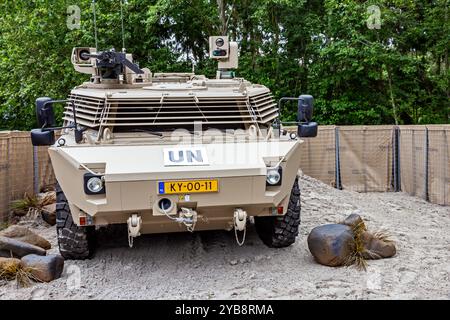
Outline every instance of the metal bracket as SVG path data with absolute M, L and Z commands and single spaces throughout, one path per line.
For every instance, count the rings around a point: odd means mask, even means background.
M 194 210 L 190 208 L 181 207 L 180 213 L 180 219 L 182 222 L 186 227 L 189 232 L 193 232 L 197 221 L 197 212 Z
M 246 236 L 247 215 L 246 211 L 240 208 L 236 208 L 234 212 L 234 227 L 236 240 L 239 246 L 241 246 L 244 244 Z M 239 240 L 237 232 L 239 231 L 244 231 L 242 239 L 243 240 Z
M 142 224 L 142 218 L 136 214 L 132 214 L 132 216 L 127 220 L 128 230 L 128 239 L 130 248 L 134 247 L 133 246 L 133 239 L 141 235 L 140 232 Z

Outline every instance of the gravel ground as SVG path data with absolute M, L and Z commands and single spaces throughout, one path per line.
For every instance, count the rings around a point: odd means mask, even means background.
M 63 277 L 49 284 L 36 284 L 28 288 L 17 288 L 14 282 L 0 283 L 0 299 L 336 299 L 450 299 L 450 208 L 431 204 L 403 193 L 374 193 L 364 194 L 348 191 L 339 191 L 305 175 L 300 181 L 302 192 L 302 223 L 300 233 L 296 243 L 290 247 L 282 249 L 272 249 L 265 247 L 259 239 L 253 227 L 248 231 L 246 244 L 242 247 L 237 246 L 233 233 L 225 231 L 154 235 L 143 236 L 135 240 L 135 247 L 129 250 L 125 237 L 110 230 L 102 232 L 100 245 L 94 258 L 87 261 L 66 261 Z M 330 268 L 315 263 L 307 247 L 307 234 L 317 225 L 337 222 L 356 211 L 362 215 L 370 231 L 383 229 L 388 231 L 397 245 L 397 255 L 392 258 L 369 262 L 368 272 L 360 271 L 353 267 Z M 50 241 L 54 247 L 51 251 L 57 252 L 55 229 L 38 226 L 34 230 Z

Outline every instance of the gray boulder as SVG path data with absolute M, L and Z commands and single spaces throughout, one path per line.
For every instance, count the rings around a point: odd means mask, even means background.
M 361 236 L 362 241 L 364 245 L 364 251 L 362 254 L 365 259 L 373 259 L 390 258 L 396 254 L 396 248 L 394 242 L 382 240 L 377 238 L 368 232 L 363 232 Z
M 4 230 L 0 231 L 0 236 L 8 237 L 9 238 L 28 243 L 42 248 L 45 250 L 52 248 L 50 242 L 35 233 L 26 227 L 18 225 L 13 225 Z
M 34 254 L 42 256 L 46 256 L 46 251 L 42 248 L 25 242 L 2 236 L 0 236 L 0 257 L 4 257 L 11 258 L 9 257 L 21 258 L 25 256 L 30 254 Z
M 324 265 L 331 266 L 341 266 L 345 264 L 347 259 L 355 250 L 354 236 L 353 235 L 352 228 L 346 225 L 340 224 L 328 224 L 320 226 L 314 228 L 310 233 L 307 240 L 309 249 L 317 262 Z
M 43 207 L 41 213 L 42 219 L 50 225 L 53 226 L 56 224 L 56 203 L 54 203 Z
M 343 220 L 340 224 L 346 225 L 353 228 L 357 226 L 361 226 L 362 230 L 366 230 L 366 227 L 362 218 L 358 214 L 354 213 L 352 214 L 351 214 Z
M 60 278 L 64 267 L 64 260 L 62 256 L 58 255 L 53 255 L 41 256 L 32 254 L 26 256 L 21 259 L 21 264 L 23 269 L 31 273 L 34 278 L 40 281 L 45 282 L 49 282 L 54 280 Z

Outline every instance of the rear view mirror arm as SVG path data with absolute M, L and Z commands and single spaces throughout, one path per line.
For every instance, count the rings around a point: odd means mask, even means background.
M 299 101 L 303 98 L 299 97 L 283 97 L 279 99 L 278 104 L 278 108 L 281 112 L 281 107 L 283 102 L 288 101 Z M 287 124 L 294 124 L 298 125 L 303 123 L 307 123 L 312 119 L 306 119 L 309 121 L 303 122 L 299 121 L 295 122 L 281 122 L 282 124 L 286 123 Z
M 278 129 L 278 134 L 281 135 L 281 125 L 289 124 L 297 126 L 297 134 L 301 137 L 313 137 L 317 136 L 317 123 L 311 122 L 313 105 L 312 104 L 313 99 L 312 96 L 306 95 L 302 95 L 299 97 L 283 97 L 279 99 L 278 104 L 278 109 L 281 113 L 281 108 L 283 103 L 287 101 L 298 101 L 299 103 L 297 117 L 297 121 L 281 121 L 279 117 L 274 121 L 273 126 L 274 130 Z M 309 103 L 303 104 L 303 99 L 309 99 Z M 311 107 L 309 112 L 305 111 L 305 107 L 309 107 L 307 106 Z M 301 102 L 301 107 L 299 106 Z
M 73 125 L 58 127 L 45 128 L 47 124 L 46 124 L 40 129 L 43 131 L 52 131 L 64 129 L 75 129 L 75 139 L 77 143 L 81 142 L 82 138 L 82 132 L 86 129 L 78 129 L 76 110 L 74 102 L 71 100 L 52 100 L 44 103 L 44 108 L 46 108 L 48 104 L 49 105 L 55 103 L 67 103 L 67 102 L 71 104 L 73 115 Z

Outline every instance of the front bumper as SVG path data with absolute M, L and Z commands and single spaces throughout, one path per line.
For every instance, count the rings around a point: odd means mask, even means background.
M 133 212 L 139 214 L 143 221 L 143 234 L 159 230 L 163 232 L 178 231 L 177 224 L 167 219 L 157 206 L 158 201 L 163 197 L 171 200 L 174 205 L 168 214 L 176 214 L 181 207 L 188 207 L 196 210 L 199 215 L 199 223 L 196 229 L 228 229 L 236 208 L 242 208 L 251 216 L 264 216 L 273 214 L 272 208 L 282 205 L 286 209 L 290 193 L 299 165 L 299 151 L 298 144 L 292 144 L 284 149 L 284 159 L 281 163 L 283 170 L 283 184 L 275 187 L 266 187 L 266 167 L 264 155 L 255 155 L 259 161 L 231 166 L 213 164 L 209 167 L 183 167 L 171 168 L 165 167 L 158 162 L 159 150 L 150 150 L 143 146 L 128 147 L 108 146 L 95 148 L 87 147 L 50 148 L 49 150 L 56 177 L 70 204 L 73 217 L 77 223 L 79 216 L 87 215 L 91 217 L 90 221 L 97 225 L 116 223 L 124 223 Z M 217 179 L 219 184 L 219 192 L 163 195 L 158 194 L 158 185 L 159 181 L 207 179 Z M 84 166 L 104 172 L 106 193 L 101 195 L 86 195 L 83 188 L 83 177 L 86 172 Z M 152 159 L 153 163 L 147 167 L 143 158 Z

